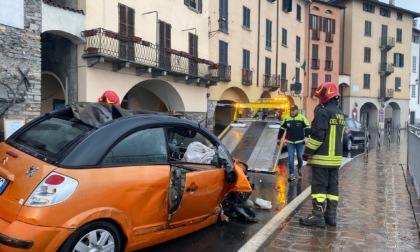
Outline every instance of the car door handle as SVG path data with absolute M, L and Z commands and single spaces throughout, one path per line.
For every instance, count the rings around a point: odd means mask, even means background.
M 189 192 L 194 192 L 198 190 L 198 186 L 193 186 L 195 187 L 190 187 L 186 188 L 186 191 Z

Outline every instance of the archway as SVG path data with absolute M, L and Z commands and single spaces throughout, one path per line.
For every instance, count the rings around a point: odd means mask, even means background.
M 58 77 L 54 73 L 48 72 L 43 72 L 41 79 L 41 112 L 40 110 L 41 115 L 51 111 L 59 109 L 64 107 L 66 103 L 65 88 L 63 84 Z
M 391 123 L 391 127 L 394 128 L 396 128 L 400 126 L 401 114 L 401 109 L 397 102 L 390 102 L 385 108 L 385 122 L 384 120 L 385 125 L 389 122 Z
M 363 125 L 369 128 L 376 128 L 378 123 L 377 117 L 378 119 L 378 108 L 372 103 L 370 102 L 366 102 L 368 103 L 363 104 L 360 109 L 360 121 L 362 124 Z
M 131 88 L 124 97 L 121 105 L 123 108 L 135 111 L 145 111 L 168 112 L 174 112 L 176 111 L 181 112 L 185 111 L 184 104 L 180 96 L 173 86 L 166 82 L 162 80 L 148 80 L 141 82 Z

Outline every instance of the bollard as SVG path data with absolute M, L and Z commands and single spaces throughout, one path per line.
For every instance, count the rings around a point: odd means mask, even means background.
M 400 143 L 400 132 L 401 128 L 400 124 L 398 124 L 397 137 L 397 143 Z
M 377 129 L 378 127 L 377 140 L 377 150 L 380 150 L 381 146 L 381 128 L 379 124 L 378 123 Z

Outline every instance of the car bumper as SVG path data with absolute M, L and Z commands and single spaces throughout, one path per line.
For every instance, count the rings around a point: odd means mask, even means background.
M 33 251 L 56 251 L 65 239 L 73 230 L 54 227 L 46 227 L 38 226 L 17 221 L 10 223 L 0 219 L 0 251 L 20 251 L 24 250 Z

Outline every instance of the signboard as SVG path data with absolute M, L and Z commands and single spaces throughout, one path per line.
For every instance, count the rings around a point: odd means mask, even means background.
M 384 122 L 384 110 L 381 108 L 379 111 L 379 122 L 382 122 L 380 123 Z
M 5 140 L 16 131 L 25 124 L 25 119 L 13 118 L 5 118 L 3 119 L 4 131 L 4 138 Z

